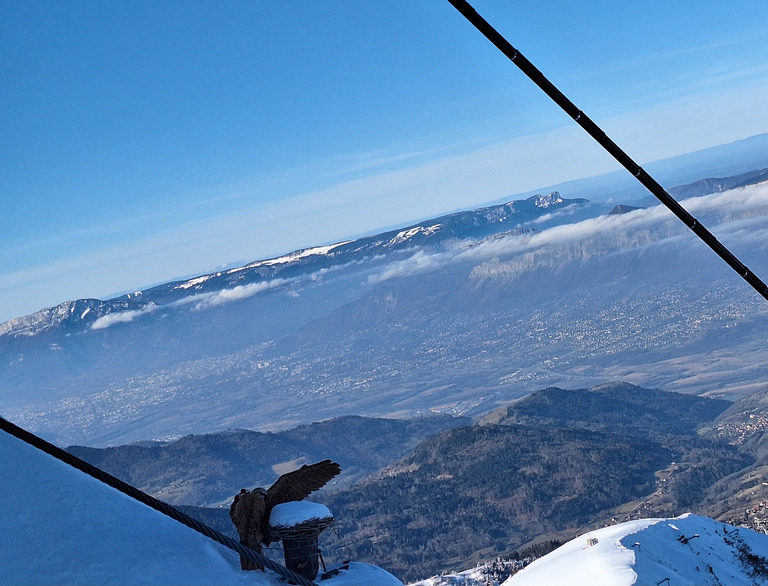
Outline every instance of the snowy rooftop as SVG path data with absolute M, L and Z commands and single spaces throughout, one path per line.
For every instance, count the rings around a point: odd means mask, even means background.
M 175 584 L 281 585 L 280 577 L 270 572 L 241 572 L 237 554 L 171 519 L 82 473 L 0 430 L 0 499 L 3 509 L 0 519 L 0 582 L 7 584 L 130 584 L 134 585 Z M 369 585 L 393 585 L 401 583 L 385 570 L 367 564 L 353 563 L 348 569 L 321 583 L 328 586 Z

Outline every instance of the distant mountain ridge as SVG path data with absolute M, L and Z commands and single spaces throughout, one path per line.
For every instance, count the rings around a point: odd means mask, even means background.
M 350 241 L 300 250 L 279 257 L 252 262 L 243 266 L 200 276 L 184 281 L 176 281 L 108 300 L 86 299 L 72 301 L 0 324 L 0 336 L 32 336 L 49 329 L 59 327 L 66 332 L 80 331 L 98 324 L 98 320 L 111 314 L 124 312 L 151 313 L 162 305 L 183 303 L 184 298 L 230 288 L 254 286 L 269 279 L 294 277 L 306 273 L 419 246 L 438 247 L 451 239 L 481 239 L 493 234 L 511 230 L 542 215 L 573 205 L 578 206 L 588 203 L 585 198 L 565 199 L 557 191 L 544 195 L 538 194 L 526 199 L 442 216 L 399 229 Z
M 719 399 L 705 400 L 699 397 L 676 394 L 654 389 L 642 389 L 627 383 L 612 383 L 584 389 L 572 389 L 548 388 L 538 391 L 511 405 L 497 409 L 479 419 L 479 424 L 526 425 L 562 427 L 577 427 L 583 429 L 621 429 L 623 433 L 693 435 L 702 422 L 712 421 L 731 406 L 731 402 Z
M 751 171 L 730 177 L 712 177 L 703 179 L 690 184 L 677 187 L 670 190 L 671 194 L 676 197 L 681 198 L 695 197 L 704 193 L 715 193 L 768 181 L 768 168 Z
M 768 132 L 723 145 L 719 145 L 667 159 L 644 163 L 643 168 L 651 174 L 660 184 L 669 190 L 694 183 L 706 177 L 732 177 L 766 168 L 768 164 Z M 641 206 L 655 205 L 658 201 L 633 177 L 623 169 L 600 176 L 576 180 L 540 188 L 537 191 L 549 191 L 558 190 L 574 197 L 586 197 L 593 201 L 603 201 L 607 198 Z
M 558 190 L 543 195 L 538 193 L 526 199 L 444 215 L 403 228 L 344 242 L 298 250 L 279 257 L 257 261 L 238 267 L 203 275 L 182 281 L 175 281 L 107 300 L 91 299 L 74 300 L 0 323 L 0 336 L 31 336 L 47 329 L 58 327 L 70 332 L 93 326 L 98 319 L 117 312 L 152 313 L 156 305 L 180 302 L 191 293 L 200 294 L 227 288 L 247 286 L 278 276 L 288 278 L 306 270 L 319 270 L 388 252 L 400 251 L 419 246 L 438 247 L 453 239 L 478 239 L 515 229 L 545 213 L 550 213 L 569 206 L 584 206 L 590 202 L 584 198 L 564 199 Z M 768 180 L 768 167 L 728 177 L 711 177 L 669 189 L 670 193 L 677 198 L 688 198 L 756 184 Z M 625 213 L 639 208 L 625 204 L 615 205 L 610 214 Z M 660 202 L 649 196 L 642 200 L 643 205 L 656 205 Z

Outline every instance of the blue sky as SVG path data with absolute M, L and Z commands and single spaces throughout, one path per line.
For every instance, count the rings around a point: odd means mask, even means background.
M 0 203 L 0 322 L 75 298 L 108 296 L 173 279 L 404 224 L 452 210 L 473 207 L 543 186 L 617 169 L 616 164 L 444 0 L 227 2 L 177 1 L 52 2 L 0 0 Z M 768 132 L 768 4 L 762 1 L 587 1 L 583 2 L 474 0 L 476 8 L 635 159 L 643 163 Z

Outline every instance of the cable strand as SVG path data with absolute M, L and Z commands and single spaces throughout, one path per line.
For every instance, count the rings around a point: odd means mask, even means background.
M 603 130 L 582 111 L 577 108 L 553 83 L 481 16 L 475 10 L 466 0 L 447 0 L 454 7 L 562 109 L 642 184 L 661 202 L 763 297 L 768 301 L 768 286 L 742 263 L 739 259 L 685 209 L 649 174 L 645 171 L 611 139 L 607 136 Z

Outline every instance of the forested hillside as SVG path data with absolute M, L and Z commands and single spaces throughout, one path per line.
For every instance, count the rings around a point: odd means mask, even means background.
M 468 418 L 437 417 L 397 420 L 345 417 L 268 434 L 244 431 L 186 437 L 174 442 L 103 449 L 74 448 L 70 450 L 177 505 L 219 504 L 220 508 L 184 509 L 222 531 L 232 531 L 227 509 L 232 495 L 242 487 L 269 486 L 280 474 L 310 461 L 332 458 L 341 463 L 344 472 L 338 481 L 310 498 L 326 503 L 337 518 L 335 528 L 322 534 L 321 545 L 328 560 L 353 559 L 376 561 L 405 579 L 415 579 L 503 555 L 531 544 L 570 537 L 596 524 L 652 516 L 673 516 L 704 507 L 718 483 L 755 465 L 755 456 L 723 441 L 698 437 L 697 429 L 716 420 L 730 406 L 729 402 L 642 388 L 623 382 L 582 389 L 545 388 L 471 422 Z M 729 487 L 720 487 L 720 495 L 727 495 Z
M 68 451 L 151 494 L 172 504 L 207 506 L 228 503 L 240 489 L 271 485 L 280 474 L 299 467 L 303 464 L 330 458 L 342 464 L 343 474 L 333 482 L 335 487 L 342 487 L 384 466 L 409 452 L 423 439 L 450 427 L 469 424 L 469 418 L 434 415 L 426 417 L 402 420 L 349 416 L 301 426 L 281 432 L 269 433 L 241 430 L 196 436 L 191 435 L 169 443 L 146 443 L 101 449 L 72 445 Z
M 699 505 L 715 482 L 751 464 L 753 460 L 729 446 L 701 440 L 692 429 L 674 434 L 654 433 L 638 415 L 638 426 L 604 424 L 613 430 L 579 429 L 577 416 L 570 420 L 569 426 L 502 424 L 475 425 L 448 430 L 421 443 L 413 453 L 353 487 L 322 496 L 337 516 L 337 534 L 325 538 L 328 551 L 342 551 L 344 556 L 377 560 L 407 580 L 499 555 L 537 540 L 573 535 L 593 524 L 650 516 L 677 515 Z M 598 411 L 585 415 L 586 427 L 594 427 Z M 712 410 L 705 408 L 700 412 L 712 414 L 723 408 L 713 402 Z M 560 390 L 547 389 L 540 392 L 554 399 Z M 641 397 L 646 390 L 633 387 L 633 391 Z M 655 407 L 662 412 L 664 403 Z

